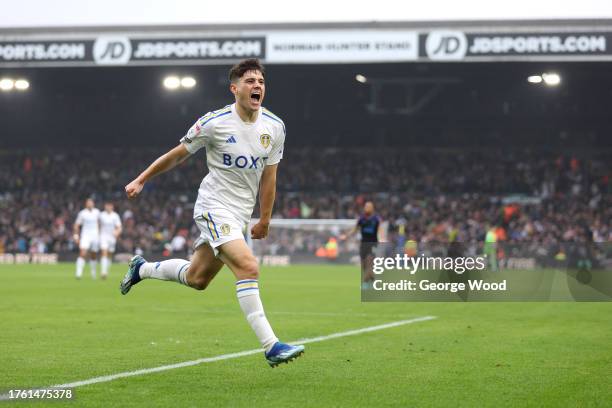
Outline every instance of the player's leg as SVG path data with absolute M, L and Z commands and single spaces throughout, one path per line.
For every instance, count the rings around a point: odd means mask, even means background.
M 368 259 L 367 243 L 361 242 L 359 250 L 360 254 L 361 278 L 361 285 L 362 289 L 367 289 L 368 267 Z
M 374 254 L 370 252 L 366 258 L 365 264 L 365 268 L 366 274 L 365 281 L 369 283 L 373 282 L 374 278 L 373 269 L 373 264 Z
M 97 249 L 92 245 L 93 250 L 90 250 L 89 255 L 89 260 L 92 279 L 96 280 L 97 255 Z
M 146 279 L 148 278 L 175 281 L 198 290 L 204 290 L 222 267 L 223 263 L 216 257 L 210 245 L 205 243 L 197 247 L 191 261 L 180 259 L 174 259 L 158 262 L 148 262 L 142 265 L 140 272 L 141 279 Z
M 366 279 L 367 269 L 367 264 L 366 266 L 367 259 L 364 257 L 360 257 L 361 276 L 361 282 L 364 283 Z
M 235 239 L 218 246 L 219 253 L 218 257 L 231 269 L 236 278 L 236 291 L 239 304 L 249 324 L 265 350 L 266 359 L 271 366 L 275 366 L 282 362 L 287 362 L 301 355 L 304 350 L 304 346 L 292 346 L 279 342 L 267 318 L 260 298 L 258 282 L 259 274 L 259 264 L 244 239 Z
M 109 253 L 108 249 L 102 246 L 101 247 L 101 256 L 100 260 L 101 272 L 101 278 L 104 279 L 107 277 L 109 268 Z
M 111 252 L 110 246 L 111 242 L 110 237 L 104 234 L 100 236 L 100 254 L 101 278 L 104 279 L 107 277 L 110 264 L 109 255 L 110 250 Z
M 154 279 L 174 281 L 199 290 L 205 289 L 224 264 L 216 256 L 211 246 L 221 245 L 221 237 L 217 234 L 213 234 L 212 230 L 202 218 L 195 218 L 196 223 L 201 233 L 194 246 L 196 248 L 192 260 L 174 259 L 158 262 L 148 262 L 142 257 L 138 255 L 134 256 L 130 262 L 128 271 L 120 284 L 120 289 L 122 294 L 128 293 L 131 287 L 144 279 Z
M 373 260 L 373 256 L 374 255 L 370 254 L 362 259 L 362 283 L 361 285 L 362 289 L 371 289 L 374 281 L 374 276 L 372 270 Z
M 85 260 L 87 253 L 87 249 L 83 248 L 79 248 L 79 255 L 76 261 L 76 277 L 77 279 L 81 279 L 83 271 L 85 264 Z
M 156 262 L 147 262 L 140 256 L 135 256 L 130 263 L 130 268 L 124 279 L 121 283 L 121 293 L 126 294 L 132 286 L 144 279 L 156 279 L 160 280 L 173 281 L 198 290 L 204 290 L 221 269 L 223 264 L 215 255 L 211 247 L 206 242 L 197 247 L 191 261 L 183 259 L 172 259 Z
M 113 236 L 103 235 L 100 238 L 100 243 L 101 257 L 100 261 L 101 267 L 101 275 L 102 279 L 106 279 L 112 263 L 112 257 L 115 251 L 116 244 L 116 240 Z
M 210 283 L 215 277 L 224 265 L 220 259 L 216 257 L 214 251 L 208 243 L 205 243 L 197 247 L 187 271 L 186 276 L 187 285 L 197 290 L 203 290 L 207 288 Z
M 278 340 L 273 331 L 264 313 L 263 306 L 260 299 L 258 286 L 259 270 L 258 262 L 244 240 L 240 239 L 227 242 L 219 247 L 219 257 L 232 271 L 236 279 L 236 290 L 239 303 L 249 323 L 263 346 L 268 352 Z

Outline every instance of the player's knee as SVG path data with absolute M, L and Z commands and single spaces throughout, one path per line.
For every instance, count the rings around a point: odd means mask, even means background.
M 209 283 L 209 282 L 205 277 L 201 276 L 197 277 L 196 277 L 189 280 L 189 286 L 199 291 L 202 291 L 206 289 Z
M 239 277 L 242 279 L 258 279 L 259 275 L 259 266 L 257 260 L 253 257 L 241 262 L 239 266 L 240 270 Z

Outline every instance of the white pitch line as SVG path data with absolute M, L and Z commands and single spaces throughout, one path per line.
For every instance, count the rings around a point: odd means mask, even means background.
M 290 343 L 293 344 L 304 344 L 324 341 L 337 338 L 356 335 L 369 332 L 377 331 L 381 330 L 414 323 L 436 319 L 436 316 L 424 316 L 416 318 L 388 323 L 385 324 L 358 329 L 321 336 L 312 338 L 307 338 Z
M 165 371 L 207 363 L 236 358 L 261 353 L 262 349 L 256 349 L 204 358 L 178 363 L 151 368 L 125 372 L 105 376 L 95 377 L 90 379 L 63 384 L 55 385 L 47 388 L 74 388 L 94 384 L 112 381 L 116 379 L 129 377 Z M 400 326 L 415 323 L 436 319 L 436 316 L 425 316 L 416 318 L 404 320 L 337 333 L 289 342 L 292 344 L 305 344 L 319 342 L 337 338 L 356 335 Z M 8 394 L 0 395 L 0 400 L 4 400 L 8 399 Z

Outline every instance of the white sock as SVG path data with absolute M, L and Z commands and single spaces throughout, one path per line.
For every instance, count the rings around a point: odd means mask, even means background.
M 77 259 L 76 264 L 76 276 L 77 278 L 81 278 L 85 264 L 85 259 L 79 256 Z
M 97 261 L 95 260 L 90 260 L 90 266 L 92 279 L 96 279 L 96 269 Z
M 101 256 L 101 275 L 105 277 L 106 276 L 107 276 L 110 264 L 110 257 L 103 256 L 102 258 Z
M 273 331 L 265 315 L 262 303 L 259 296 L 258 281 L 254 279 L 244 279 L 236 282 L 236 288 L 238 301 L 242 310 L 245 315 L 247 320 L 266 352 L 268 352 L 278 340 Z
M 159 262 L 147 262 L 142 265 L 139 270 L 140 279 L 145 279 L 150 278 L 177 282 L 187 286 L 186 275 L 190 262 L 183 259 L 172 259 Z

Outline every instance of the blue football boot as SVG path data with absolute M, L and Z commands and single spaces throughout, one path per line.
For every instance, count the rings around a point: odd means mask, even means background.
M 129 268 L 126 274 L 120 284 L 120 290 L 122 295 L 126 294 L 130 291 L 131 287 L 141 281 L 138 271 L 141 265 L 147 261 L 143 257 L 139 255 L 135 255 L 128 264 Z
M 304 353 L 305 347 L 302 345 L 297 345 L 295 346 L 283 343 L 279 341 L 274 344 L 272 348 L 269 352 L 265 353 L 265 357 L 268 363 L 271 367 L 275 367 L 282 362 L 287 363 L 302 355 Z

